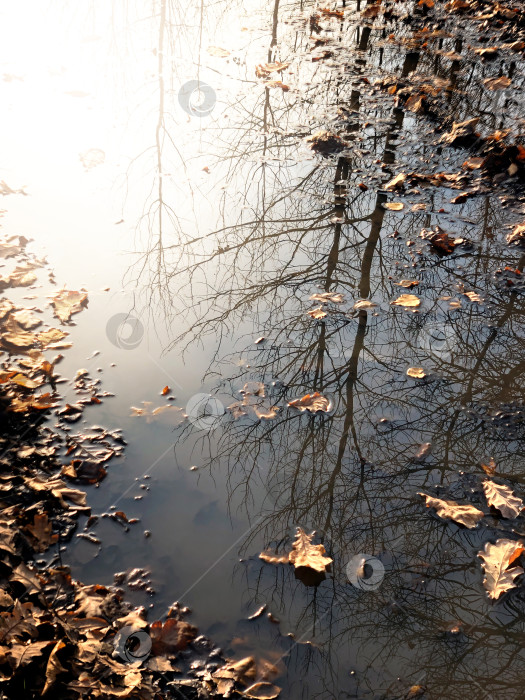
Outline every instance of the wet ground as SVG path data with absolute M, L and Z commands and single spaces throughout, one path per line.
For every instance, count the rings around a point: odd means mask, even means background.
M 522 583 L 496 601 L 487 599 L 478 552 L 499 537 L 525 536 L 523 517 L 504 519 L 485 504 L 482 485 L 488 470 L 523 498 L 524 410 L 523 248 L 506 239 L 524 221 L 522 175 L 523 91 L 523 18 L 490 15 L 489 2 L 467 14 L 446 14 L 444 4 L 345 5 L 328 12 L 309 4 L 219 5 L 205 14 L 201 32 L 199 12 L 163 1 L 131 11 L 120 3 L 72 10 L 57 2 L 43 9 L 28 1 L 2 12 L 4 141 L 0 177 L 5 184 L 3 232 L 35 239 L 34 248 L 47 254 L 58 282 L 89 289 L 89 305 L 72 333 L 74 346 L 59 369 L 66 378 L 87 367 L 116 396 L 86 411 L 74 430 L 96 424 L 122 429 L 129 445 L 100 488 L 87 487 L 93 513 L 121 510 L 141 523 L 127 532 L 106 517 L 88 529 L 102 544 L 75 537 L 60 555 L 83 582 L 111 584 L 116 573 L 137 567 L 148 571 L 146 586 L 130 586 L 131 598 L 161 614 L 175 599 L 193 610 L 191 620 L 233 659 L 253 654 L 279 667 L 277 682 L 285 698 L 523 698 L 525 597 Z M 306 586 L 289 565 L 275 565 L 259 558 L 260 551 L 289 551 L 296 526 L 315 533 L 334 563 L 318 586 Z M 487 515 L 474 530 L 437 518 L 417 492 L 478 506 Z M 328 400 L 320 412 L 301 411 L 288 403 L 317 391 Z M 452 144 L 453 123 L 478 118 L 463 140 Z M 202 80 L 200 108 L 188 97 L 196 80 Z M 417 297 L 406 305 L 391 305 L 404 293 Z M 364 575 L 357 573 L 362 556 L 371 557 Z M 517 150 L 493 154 L 500 141 Z M 493 89 L 503 75 L 512 81 Z M 246 620 L 263 605 L 265 614 Z

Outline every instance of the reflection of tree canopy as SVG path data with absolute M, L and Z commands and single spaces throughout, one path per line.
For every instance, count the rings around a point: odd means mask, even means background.
M 472 534 L 430 517 L 415 492 L 437 483 L 460 499 L 480 499 L 479 462 L 494 456 L 500 473 L 522 485 L 523 433 L 523 303 L 517 291 L 504 291 L 492 281 L 495 269 L 524 264 L 500 244 L 496 234 L 505 217 L 495 197 L 471 198 L 454 216 L 436 214 L 450 199 L 450 190 L 424 190 L 419 199 L 429 206 L 395 216 L 384 210 L 385 194 L 361 188 L 362 170 L 378 158 L 388 166 L 394 164 L 406 115 L 389 101 L 371 104 L 356 82 L 366 61 L 378 62 L 371 32 L 352 26 L 340 35 L 354 40 L 345 69 L 325 80 L 321 62 L 309 69 L 316 77 L 302 97 L 289 100 L 267 87 L 248 102 L 231 105 L 237 119 L 215 139 L 225 178 L 236 183 L 237 194 L 225 194 L 221 206 L 222 226 L 213 232 L 164 241 L 161 220 L 143 264 L 151 267 L 153 288 L 162 291 L 165 310 L 181 304 L 195 322 L 172 343 L 216 342 L 216 369 L 234 397 L 248 379 L 265 382 L 268 402 L 282 408 L 273 420 L 227 419 L 213 435 L 210 469 L 218 459 L 228 465 L 232 507 L 241 500 L 257 522 L 242 550 L 253 555 L 253 543 L 261 534 L 267 544 L 284 539 L 295 524 L 320 531 L 334 559 L 333 577 L 312 593 L 294 580 L 292 571 L 251 565 L 249 580 L 253 599 L 270 600 L 306 635 L 314 635 L 323 647 L 318 653 L 293 650 L 290 661 L 305 665 L 319 685 L 294 690 L 294 697 L 333 697 L 350 687 L 344 658 L 356 660 L 361 680 L 358 697 L 399 697 L 403 690 L 392 679 L 429 686 L 435 698 L 471 697 L 474 682 L 498 697 L 512 693 L 522 666 L 523 596 L 519 591 L 494 610 L 485 603 L 476 553 L 495 531 L 493 522 Z M 315 123 L 312 107 L 321 105 L 351 146 L 338 157 L 295 162 L 300 145 L 296 125 Z M 365 594 L 347 584 L 344 569 L 348 557 L 360 551 L 383 558 L 389 574 L 376 594 Z M 442 258 L 417 239 L 422 227 L 453 225 L 455 235 L 469 239 L 473 247 Z M 328 416 L 299 415 L 285 403 L 315 390 L 329 396 L 333 406 Z M 403 278 L 418 278 L 422 308 L 414 313 L 388 304 L 402 289 L 393 284 Z M 346 305 L 329 305 L 327 317 L 317 322 L 305 314 L 313 291 L 344 292 Z M 448 330 L 449 347 L 436 353 L 421 337 L 432 323 Z M 236 368 L 222 350 L 224 337 L 232 333 L 244 343 L 243 362 Z M 397 64 L 404 77 L 417 68 L 420 55 L 412 49 Z M 431 376 L 416 383 L 406 377 L 406 367 L 421 365 Z M 352 311 L 352 303 L 361 298 L 375 300 L 378 309 Z M 280 58 L 276 48 L 277 3 L 268 60 Z M 463 291 L 481 291 L 484 307 L 468 301 Z M 417 446 L 430 442 L 430 456 L 416 459 Z M 302 32 L 294 51 L 306 51 L 308 38 Z M 429 65 L 425 58 L 424 69 L 440 76 L 441 64 Z M 417 152 L 430 159 L 432 149 L 423 142 Z M 464 86 L 467 108 L 478 98 Z M 448 306 L 450 296 L 462 301 L 458 310 Z M 258 334 L 267 340 L 254 347 Z M 460 620 L 460 632 L 449 631 Z

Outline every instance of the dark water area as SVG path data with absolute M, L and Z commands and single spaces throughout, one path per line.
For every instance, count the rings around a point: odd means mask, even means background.
M 28 195 L 4 193 L 2 232 L 29 237 L 54 268 L 57 283 L 89 289 L 89 304 L 70 333 L 75 344 L 59 369 L 66 378 L 87 367 L 115 396 L 85 413 L 75 431 L 97 424 L 122 429 L 128 446 L 99 487 L 87 487 L 93 513 L 120 510 L 141 522 L 127 532 L 107 518 L 88 528 L 103 544 L 73 538 L 60 555 L 82 582 L 112 584 L 115 573 L 142 567 L 153 592 L 131 590 L 131 599 L 160 615 L 175 600 L 192 609 L 191 621 L 232 659 L 255 655 L 277 666 L 283 698 L 387 698 L 424 697 L 434 698 L 524 698 L 525 590 L 522 583 L 497 601 L 487 599 L 478 552 L 499 537 L 525 537 L 525 519 L 505 520 L 487 506 L 481 486 L 492 458 L 500 481 L 525 497 L 525 356 L 523 248 L 507 245 L 506 236 L 524 220 L 524 189 L 510 173 L 486 179 L 474 168 L 463 181 L 437 178 L 440 173 L 458 174 L 472 152 L 437 144 L 443 124 L 478 117 L 481 134 L 505 129 L 518 138 L 523 131 L 523 52 L 502 52 L 496 65 L 474 60 L 470 46 L 478 36 L 441 29 L 423 43 L 414 39 L 409 21 L 362 17 L 363 4 L 346 3 L 343 17 L 324 14 L 311 3 L 219 3 L 205 9 L 164 1 L 129 6 L 115 3 L 22 3 L 1 9 L 3 140 L 0 180 Z M 319 586 L 306 586 L 290 565 L 273 565 L 259 558 L 261 551 L 289 551 L 296 527 L 314 532 L 334 562 Z M 418 492 L 480 507 L 487 515 L 474 530 L 437 517 Z M 441 101 L 431 117 L 401 107 L 392 85 L 425 86 L 423 93 Z M 322 128 L 345 141 L 329 155 L 314 152 L 307 138 Z M 329 401 L 325 412 L 300 411 L 288 403 L 317 391 Z M 460 242 L 445 255 L 428 239 L 435 226 Z M 514 90 L 488 91 L 482 82 L 499 74 L 512 76 Z M 427 174 L 399 189 L 385 187 L 398 173 Z M 265 86 L 255 66 L 279 62 L 288 66 L 261 74 L 282 84 Z M 403 293 L 417 296 L 418 306 L 391 305 Z M 364 581 L 355 573 L 363 555 L 370 560 Z M 397 12 L 415 13 L 414 3 L 396 3 Z M 196 108 L 193 80 L 204 84 Z M 422 368 L 422 378 L 407 376 L 408 368 Z M 333 293 L 332 301 L 310 297 Z M 264 615 L 247 620 L 262 605 Z

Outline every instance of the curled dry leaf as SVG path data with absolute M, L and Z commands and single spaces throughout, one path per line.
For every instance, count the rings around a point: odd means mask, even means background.
M 383 204 L 383 207 L 388 210 L 393 211 L 400 211 L 404 209 L 404 204 L 401 202 L 388 202 Z
M 56 293 L 53 298 L 51 303 L 54 309 L 54 315 L 63 322 L 68 322 L 70 319 L 72 314 L 81 312 L 87 305 L 88 301 L 88 296 L 86 292 L 80 291 L 72 291 L 64 289 Z
M 423 368 L 421 367 L 409 367 L 406 372 L 406 373 L 409 377 L 418 379 L 422 379 L 427 376 L 427 375 Z
M 524 572 L 522 568 L 518 566 L 508 569 L 524 551 L 524 547 L 522 541 L 514 541 L 506 539 L 498 539 L 494 544 L 488 542 L 482 551 L 477 554 L 483 561 L 483 566 L 485 573 L 485 577 L 483 581 L 484 586 L 488 594 L 489 598 L 497 599 L 504 593 L 515 586 L 515 579 Z
M 466 296 L 471 302 L 476 303 L 483 303 L 483 299 L 478 293 L 471 291 L 469 292 L 463 292 L 464 296 Z
M 278 88 L 282 89 L 283 93 L 289 91 L 290 87 L 279 80 L 271 80 L 264 83 L 264 87 L 267 88 Z
M 266 603 L 259 608 L 251 615 L 246 619 L 251 620 L 253 620 L 258 618 L 265 612 L 267 608 L 267 607 Z
M 525 224 L 521 224 L 516 226 L 510 234 L 508 234 L 506 239 L 508 244 L 521 245 L 525 245 Z
M 310 296 L 309 299 L 314 301 L 318 301 L 322 303 L 328 302 L 337 303 L 343 303 L 345 300 L 343 293 L 328 292 L 323 293 L 316 293 Z
M 41 695 L 45 695 L 49 689 L 53 686 L 56 680 L 59 675 L 68 672 L 62 665 L 58 657 L 58 652 L 65 648 L 66 644 L 62 641 L 58 641 L 53 648 L 49 657 L 46 668 L 46 681 Z
M 327 316 L 327 312 L 325 312 L 321 306 L 307 312 L 308 315 L 317 320 L 321 319 Z
M 289 563 L 289 554 L 278 555 L 271 552 L 262 552 L 258 555 L 260 559 L 268 563 L 275 564 L 284 564 Z
M 377 304 L 369 300 L 359 300 L 354 304 L 353 309 L 356 310 L 365 310 L 377 307 Z
M 438 516 L 445 519 L 450 519 L 457 523 L 461 524 L 470 529 L 476 526 L 479 521 L 484 517 L 484 513 L 471 505 L 460 505 L 453 501 L 448 501 L 433 497 L 421 492 L 417 494 L 425 498 L 427 507 L 435 509 Z
M 225 697 L 229 697 L 234 690 L 236 682 L 242 686 L 248 686 L 252 684 L 256 677 L 257 673 L 257 666 L 254 657 L 250 656 L 235 662 L 228 663 L 218 669 L 212 674 L 212 678 L 216 681 L 218 692 Z
M 259 682 L 252 685 L 245 690 L 243 694 L 246 697 L 256 700 L 274 700 L 279 696 L 281 689 L 276 685 L 266 682 Z
M 391 302 L 391 305 L 401 306 L 404 307 L 411 308 L 420 307 L 421 301 L 416 295 L 410 294 L 402 294 L 395 300 Z
M 314 413 L 319 411 L 326 412 L 330 411 L 330 401 L 324 396 L 318 392 L 314 392 L 313 394 L 308 394 L 301 398 L 296 399 L 289 402 L 288 405 L 302 411 L 308 411 Z
M 515 495 L 507 485 L 498 484 L 488 479 L 483 481 L 483 487 L 488 505 L 493 507 L 499 510 L 504 518 L 513 519 L 517 517 L 524 507 L 523 501 Z

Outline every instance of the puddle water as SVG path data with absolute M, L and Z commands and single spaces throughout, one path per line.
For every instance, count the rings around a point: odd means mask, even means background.
M 496 604 L 486 598 L 477 553 L 505 527 L 493 517 L 473 531 L 432 516 L 417 492 L 483 504 L 481 465 L 493 458 L 499 474 L 524 493 L 523 290 L 515 270 L 523 270 L 523 254 L 505 244 L 505 234 L 520 220 L 504 192 L 484 187 L 463 203 L 450 204 L 460 189 L 415 184 L 403 194 L 388 192 L 383 185 L 399 172 L 456 173 L 469 153 L 435 147 L 427 120 L 397 106 L 394 93 L 378 95 L 371 85 L 379 78 L 455 81 L 448 109 L 461 118 L 482 114 L 488 129 L 518 128 L 519 106 L 469 91 L 474 72 L 459 71 L 450 58 L 403 43 L 406 24 L 391 42 L 385 24 L 362 23 L 356 3 L 347 4 L 345 19 L 314 16 L 311 4 L 219 4 L 201 20 L 199 8 L 161 0 L 154 3 L 88 3 L 74 9 L 63 3 L 22 2 L 0 11 L 2 46 L 3 155 L 0 177 L 10 188 L 28 192 L 4 196 L 3 232 L 31 237 L 53 266 L 57 282 L 89 289 L 89 305 L 73 331 L 74 347 L 60 369 L 69 378 L 81 367 L 101 371 L 105 389 L 116 393 L 85 420 L 123 429 L 129 446 L 100 488 L 90 488 L 89 501 L 95 514 L 114 506 L 142 523 L 128 533 L 106 518 L 92 528 L 104 546 L 74 540 L 62 554 L 75 576 L 86 582 L 112 583 L 114 573 L 133 567 L 148 569 L 155 595 L 133 591 L 134 599 L 161 614 L 174 599 L 193 609 L 192 620 L 233 658 L 255 653 L 280 667 L 283 698 L 397 698 L 422 685 L 432 698 L 519 697 L 524 666 L 525 600 L 522 587 Z M 330 575 L 317 587 L 305 586 L 290 566 L 268 564 L 257 556 L 265 549 L 288 551 L 296 527 L 315 532 L 333 560 Z M 327 127 L 345 138 L 346 148 L 328 158 L 314 153 L 304 138 Z M 466 242 L 442 256 L 419 233 L 437 226 Z M 288 406 L 288 402 L 316 391 L 329 399 L 329 411 L 315 414 Z M 132 416 L 145 403 L 182 407 L 190 417 L 179 425 L 171 413 Z M 282 83 L 265 88 L 255 74 L 256 65 L 281 62 L 290 65 L 266 76 Z M 462 52 L 462 41 L 441 36 L 438 50 Z M 421 304 L 407 308 L 390 304 L 403 293 L 416 295 Z M 309 299 L 326 291 L 343 295 L 332 303 Z M 356 574 L 363 556 L 370 557 L 365 580 Z M 424 369 L 424 378 L 406 376 L 413 367 Z M 419 282 L 413 289 L 397 286 L 402 279 Z M 399 201 L 405 206 L 391 211 L 383 204 Z M 262 605 L 266 614 L 246 620 Z

